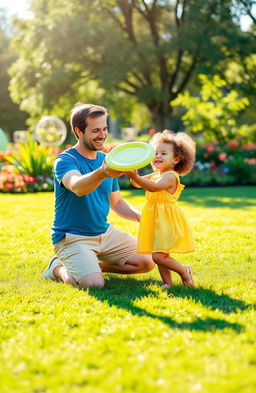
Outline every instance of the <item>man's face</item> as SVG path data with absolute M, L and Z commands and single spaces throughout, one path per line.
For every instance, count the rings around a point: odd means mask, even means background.
M 104 142 L 108 135 L 107 123 L 107 119 L 106 115 L 100 115 L 102 116 L 94 117 L 87 117 L 87 126 L 85 130 L 84 134 L 81 135 L 82 141 L 86 149 L 96 151 L 100 150 L 103 148 Z

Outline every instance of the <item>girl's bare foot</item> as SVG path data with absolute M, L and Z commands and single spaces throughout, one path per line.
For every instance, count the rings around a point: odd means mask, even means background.
M 171 285 L 166 284 L 164 284 L 162 285 L 161 286 L 162 289 L 167 289 L 171 287 Z
M 185 266 L 185 273 L 181 276 L 183 285 L 188 286 L 194 286 L 193 276 L 192 275 L 192 267 L 190 266 Z

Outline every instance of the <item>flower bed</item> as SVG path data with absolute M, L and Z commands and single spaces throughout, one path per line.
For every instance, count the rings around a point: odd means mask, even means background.
M 196 161 L 192 172 L 182 179 L 185 184 L 202 186 L 209 185 L 228 185 L 251 184 L 256 184 L 256 144 L 243 144 L 242 141 L 232 140 L 227 144 L 223 144 L 213 143 L 200 146 L 197 149 Z
M 216 142 L 197 146 L 196 162 L 192 171 L 187 175 L 182 178 L 182 183 L 186 185 L 199 186 L 222 186 L 227 185 L 256 184 L 256 144 L 243 144 L 241 140 L 232 140 L 227 144 L 219 144 Z M 121 188 L 132 188 L 128 179 L 124 176 L 122 176 L 119 181 Z M 151 165 L 138 171 L 142 176 L 152 172 Z
M 232 140 L 227 144 L 210 143 L 197 146 L 197 150 L 196 161 L 193 169 L 190 174 L 182 177 L 182 181 L 185 185 L 200 186 L 216 186 L 250 184 L 256 185 L 256 144 L 243 144 L 241 140 Z M 23 166 L 18 166 L 23 162 L 19 159 L 15 160 L 16 165 L 11 165 L 6 161 L 6 157 L 10 156 L 11 152 L 5 153 L 0 153 L 0 192 L 17 193 L 44 191 L 53 191 L 53 177 L 51 172 L 54 158 L 61 150 L 54 149 L 44 151 L 45 148 L 32 145 L 29 151 L 31 165 L 31 173 L 22 173 Z M 120 189 L 126 189 L 133 188 L 128 178 L 122 175 L 119 179 Z M 150 165 L 139 170 L 138 173 L 142 176 L 153 171 Z M 104 150 L 107 154 L 115 145 L 106 145 Z M 47 173 L 44 173 L 46 159 L 48 162 Z M 40 169 L 37 163 L 41 162 Z M 29 162 L 26 158 L 25 163 Z
M 48 174 L 40 175 L 36 177 L 25 174 L 15 173 L 12 165 L 6 165 L 1 168 L 0 177 L 0 191 L 4 193 L 22 193 L 44 191 L 53 191 L 53 181 L 52 176 Z

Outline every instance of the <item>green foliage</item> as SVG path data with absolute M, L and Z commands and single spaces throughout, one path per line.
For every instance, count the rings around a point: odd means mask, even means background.
M 105 288 L 82 291 L 61 283 L 41 281 L 40 277 L 53 253 L 49 234 L 53 211 L 53 193 L 18 195 L 1 195 L 0 214 L 1 247 L 0 286 L 1 297 L 0 308 L 0 364 L 1 393 L 29 392 L 56 393 L 104 393 L 108 392 L 137 393 L 177 393 L 192 392 L 215 393 L 254 393 L 256 381 L 255 364 L 256 301 L 255 282 L 255 244 L 256 206 L 255 187 L 230 187 L 205 189 L 185 189 L 179 203 L 190 221 L 197 246 L 197 253 L 176 256 L 181 263 L 193 266 L 197 288 L 188 288 L 181 286 L 178 276 L 173 274 L 175 286 L 166 292 L 160 288 L 160 278 L 156 269 L 150 273 L 133 276 L 124 276 L 105 274 L 106 284 Z M 121 218 L 112 213 L 108 219 L 118 228 L 137 237 L 138 224 Z M 142 191 L 126 191 L 121 194 L 133 205 L 140 209 L 145 201 Z
M 26 113 L 20 111 L 18 105 L 13 103 L 10 97 L 8 86 L 10 81 L 10 77 L 8 74 L 8 70 L 10 66 L 16 59 L 15 53 L 10 46 L 10 34 L 7 34 L 7 22 L 5 17 L 0 7 L 0 115 L 0 127 L 11 136 L 11 135 L 14 130 L 18 130 L 25 129 L 25 121 L 27 117 Z
M 19 57 L 12 66 L 10 71 L 12 78 L 10 87 L 13 100 L 20 104 L 21 108 L 29 112 L 32 119 L 56 111 L 62 111 L 62 105 L 68 109 L 77 101 L 88 101 L 91 97 L 100 104 L 110 106 L 114 105 L 117 113 L 120 97 L 118 92 L 124 93 L 127 100 L 132 103 L 136 102 L 146 106 L 157 130 L 167 126 L 172 110 L 169 104 L 185 87 L 199 68 L 204 68 L 205 72 L 211 72 L 222 63 L 222 68 L 227 68 L 223 63 L 227 57 L 230 61 L 240 53 L 242 59 L 250 54 L 255 48 L 255 39 L 248 33 L 242 33 L 232 16 L 232 2 L 228 0 L 222 1 L 220 6 L 210 0 L 194 0 L 183 2 L 160 0 L 147 2 L 122 0 L 71 0 L 38 0 L 32 2 L 33 19 L 17 21 L 13 43 Z M 128 109 L 126 115 L 131 115 Z
M 235 90 L 227 91 L 227 83 L 217 75 L 210 78 L 206 75 L 200 74 L 199 77 L 202 87 L 201 86 L 200 97 L 192 96 L 187 90 L 184 94 L 180 94 L 171 104 L 175 106 L 182 106 L 187 109 L 185 115 L 183 115 L 182 119 L 187 128 L 193 132 L 202 132 L 206 139 L 211 140 L 216 140 L 222 142 L 227 141 L 239 135 L 244 137 L 245 129 L 247 131 L 255 132 L 255 126 L 237 126 L 236 118 L 239 112 L 243 111 L 249 105 L 249 101 L 247 97 L 239 97 L 238 93 Z
M 21 144 L 19 146 L 19 151 L 11 154 L 9 156 L 5 156 L 5 160 L 11 164 L 15 167 L 18 173 L 25 174 L 35 177 L 40 175 L 51 174 L 53 166 L 55 155 L 52 150 L 52 148 L 43 145 L 39 145 L 32 137 L 28 137 L 27 143 Z

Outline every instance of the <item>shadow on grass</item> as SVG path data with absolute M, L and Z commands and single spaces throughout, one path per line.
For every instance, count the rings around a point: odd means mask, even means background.
M 107 301 L 109 305 L 124 309 L 133 314 L 139 316 L 145 316 L 159 320 L 173 328 L 190 330 L 207 331 L 221 330 L 227 328 L 240 332 L 243 327 L 239 324 L 229 322 L 221 319 L 207 318 L 200 318 L 196 317 L 194 321 L 190 322 L 178 322 L 168 317 L 155 314 L 147 311 L 133 304 L 135 300 L 153 295 L 157 296 L 155 291 L 149 287 L 153 284 L 160 284 L 155 280 L 137 280 L 134 278 L 128 278 L 124 279 L 116 277 L 112 277 L 106 283 L 105 288 L 90 288 L 89 293 L 99 300 L 105 302 Z M 212 309 L 218 309 L 226 313 L 234 312 L 248 308 L 243 302 L 233 299 L 226 295 L 219 295 L 209 289 L 199 288 L 193 288 L 174 286 L 169 292 L 171 302 L 171 297 L 178 297 L 191 299 Z
M 216 187 L 212 187 L 192 188 L 188 187 L 182 194 L 180 201 L 195 205 L 199 207 L 207 207 L 214 208 L 227 207 L 233 209 L 239 209 L 244 208 L 256 206 L 255 205 L 256 186 L 248 186 Z M 143 196 L 145 192 L 142 190 L 125 190 L 125 196 L 131 198 L 137 196 Z

